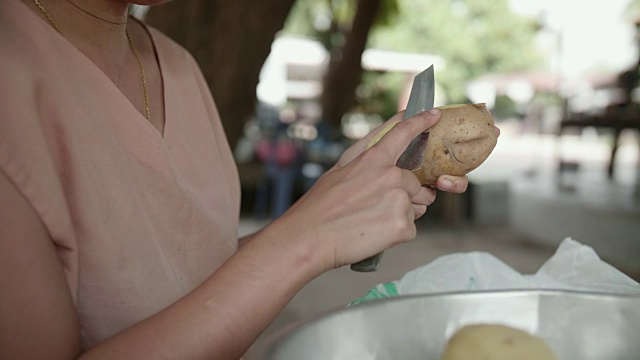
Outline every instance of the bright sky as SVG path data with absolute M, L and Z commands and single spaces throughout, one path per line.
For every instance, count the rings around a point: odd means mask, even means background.
M 562 37 L 562 49 L 559 62 L 564 75 L 570 77 L 578 75 L 594 68 L 604 68 L 617 72 L 631 65 L 636 59 L 636 49 L 634 41 L 634 29 L 630 21 L 624 18 L 624 10 L 630 0 L 589 0 L 585 1 L 573 0 L 511 0 L 512 7 L 515 11 L 529 15 L 536 15 L 543 11 L 547 14 L 549 26 L 556 34 L 560 33 Z M 546 47 L 557 47 L 553 35 L 549 34 L 546 41 Z

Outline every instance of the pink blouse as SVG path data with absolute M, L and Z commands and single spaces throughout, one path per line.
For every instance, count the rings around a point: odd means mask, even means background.
M 0 169 L 26 197 L 48 230 L 66 274 L 69 290 L 77 307 L 81 329 L 82 347 L 87 348 L 163 309 L 196 287 L 236 251 L 240 192 L 237 171 L 214 103 L 204 79 L 194 59 L 181 47 L 154 29 L 149 30 L 159 61 L 163 80 L 166 121 L 163 136 L 144 118 L 101 70 L 47 23 L 18 0 L 0 0 Z

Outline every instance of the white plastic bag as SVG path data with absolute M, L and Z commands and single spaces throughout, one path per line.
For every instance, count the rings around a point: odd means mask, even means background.
M 540 289 L 586 291 L 619 294 L 640 295 L 640 284 L 609 264 L 601 260 L 592 248 L 570 238 L 563 240 L 553 256 L 533 275 L 524 275 L 518 272 L 491 254 L 482 252 L 457 253 L 440 257 L 428 264 L 417 268 L 407 273 L 400 279 L 391 283 L 381 284 L 369 292 L 366 297 L 352 303 L 355 304 L 371 300 L 401 295 L 462 291 L 500 290 L 515 289 Z

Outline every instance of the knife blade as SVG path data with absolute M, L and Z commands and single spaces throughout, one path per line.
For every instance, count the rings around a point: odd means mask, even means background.
M 434 104 L 435 85 L 433 64 L 416 76 L 413 83 L 404 117 L 405 120 L 414 116 L 421 112 L 429 110 L 433 108 Z M 428 132 L 420 135 L 413 139 L 407 148 L 400 156 L 396 164 L 399 168 L 407 169 L 412 171 L 420 168 L 423 162 L 425 145 L 428 138 Z
M 432 109 L 434 105 L 435 84 L 433 64 L 425 70 L 415 76 L 404 116 L 403 121 L 416 115 L 421 112 Z M 414 138 L 399 158 L 396 164 L 398 167 L 412 171 L 420 168 L 424 159 L 424 150 L 429 134 L 423 133 Z M 351 270 L 359 272 L 372 272 L 378 269 L 383 252 L 351 265 Z

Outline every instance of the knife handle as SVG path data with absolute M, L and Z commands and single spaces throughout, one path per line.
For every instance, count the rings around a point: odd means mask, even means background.
M 383 252 L 380 253 L 353 264 L 350 266 L 351 270 L 359 272 L 373 272 L 378 269 Z

